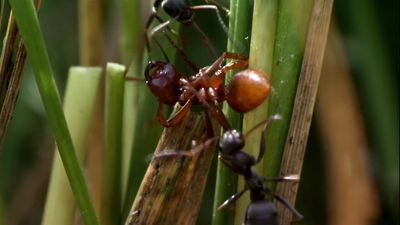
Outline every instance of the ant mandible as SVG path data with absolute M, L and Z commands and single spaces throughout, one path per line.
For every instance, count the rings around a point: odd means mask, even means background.
M 298 175 L 290 175 L 290 176 L 266 178 L 253 171 L 252 168 L 261 161 L 265 153 L 265 139 L 267 128 L 272 121 L 280 119 L 280 116 L 274 115 L 267 120 L 260 123 L 251 129 L 246 136 L 260 126 L 263 125 L 264 127 L 261 134 L 260 149 L 257 159 L 242 150 L 245 144 L 245 138 L 242 133 L 234 129 L 227 130 L 223 135 L 219 143 L 220 153 L 219 157 L 224 164 L 234 172 L 244 177 L 246 186 L 242 191 L 232 196 L 217 209 L 221 210 L 227 208 L 227 206 L 237 201 L 249 189 L 251 202 L 247 208 L 243 224 L 246 225 L 277 225 L 278 221 L 277 208 L 271 201 L 267 199 L 267 195 L 271 196 L 290 210 L 296 216 L 297 220 L 302 220 L 303 216 L 284 198 L 276 194 L 263 183 L 268 182 L 280 182 L 284 181 L 288 182 L 299 181 Z M 208 139 L 199 145 L 188 151 L 171 151 L 167 150 L 159 153 L 153 157 L 155 158 L 170 156 L 192 156 L 212 146 L 217 138 L 213 137 Z M 210 124 L 209 119 L 206 115 L 206 120 Z
M 166 28 L 167 28 L 173 33 L 169 27 L 172 19 L 164 21 L 158 14 L 159 9 L 163 8 L 166 13 L 173 19 L 185 25 L 189 26 L 193 26 L 200 34 L 203 40 L 206 45 L 212 56 L 216 58 L 217 54 L 215 49 L 212 45 L 207 36 L 197 24 L 194 19 L 196 10 L 210 9 L 215 11 L 219 21 L 225 33 L 228 34 L 228 30 L 226 26 L 223 21 L 219 12 L 219 7 L 226 11 L 227 15 L 229 15 L 229 10 L 225 8 L 213 0 L 206 0 L 204 1 L 207 3 L 211 1 L 216 5 L 209 4 L 203 5 L 198 5 L 192 6 L 187 3 L 187 0 L 156 0 L 153 5 L 151 14 L 145 25 L 145 37 L 147 49 L 150 50 L 150 46 L 147 34 L 147 32 L 152 23 L 155 18 L 161 23 L 151 30 L 150 36 L 161 49 L 164 52 L 160 44 L 156 41 L 155 36 L 156 33 Z
M 269 96 L 271 89 L 270 84 L 262 71 L 247 69 L 239 72 L 233 76 L 228 85 L 224 86 L 225 73 L 230 70 L 244 67 L 248 65 L 248 59 L 239 54 L 225 52 L 210 66 L 200 69 L 197 74 L 188 78 L 184 78 L 171 63 L 159 61 L 151 61 L 147 66 L 145 72 L 146 83 L 153 94 L 157 97 L 159 104 L 157 112 L 157 117 L 159 121 L 163 126 L 168 127 L 175 126 L 183 120 L 194 104 L 200 104 L 211 113 L 211 114 L 225 130 L 230 130 L 231 128 L 220 108 L 220 103 L 226 100 L 231 107 L 239 112 L 247 112 L 255 108 L 259 105 Z M 176 114 L 169 119 L 165 119 L 162 113 L 163 104 L 172 105 L 179 102 L 182 107 Z M 222 66 L 222 62 L 226 59 L 233 59 L 237 61 L 229 63 Z

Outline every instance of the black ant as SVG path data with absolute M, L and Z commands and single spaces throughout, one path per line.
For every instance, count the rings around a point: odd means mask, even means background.
M 207 109 L 216 120 L 222 125 L 225 130 L 230 130 L 231 128 L 220 108 L 220 103 L 226 100 L 230 106 L 239 112 L 247 112 L 255 108 L 259 105 L 269 96 L 271 89 L 270 85 L 263 72 L 258 70 L 252 70 L 248 69 L 239 72 L 233 76 L 228 85 L 224 86 L 225 73 L 230 70 L 244 67 L 248 65 L 248 59 L 239 54 L 224 52 L 212 65 L 200 69 L 196 75 L 184 78 L 171 63 L 159 61 L 151 61 L 147 66 L 145 72 L 145 77 L 147 85 L 152 92 L 158 99 L 159 105 L 157 112 L 157 117 L 159 121 L 163 126 L 168 127 L 175 126 L 180 123 L 190 110 L 193 104 L 200 104 Z M 179 103 L 183 106 L 176 114 L 169 119 L 165 119 L 162 113 L 163 104 L 172 105 Z M 222 66 L 222 62 L 226 59 L 234 59 L 235 61 Z
M 257 159 L 242 150 L 244 146 L 244 135 L 240 132 L 234 129 L 227 130 L 223 135 L 219 143 L 220 153 L 219 157 L 224 164 L 234 172 L 244 177 L 246 184 L 245 188 L 238 193 L 232 196 L 219 207 L 220 210 L 224 209 L 229 205 L 235 202 L 248 190 L 250 191 L 250 197 L 251 201 L 246 211 L 243 225 L 277 225 L 278 221 L 277 208 L 271 201 L 267 199 L 267 195 L 271 196 L 290 210 L 296 216 L 297 220 L 302 220 L 303 216 L 294 208 L 290 204 L 287 200 L 276 194 L 265 185 L 265 182 L 279 182 L 284 181 L 289 182 L 298 181 L 299 179 L 297 175 L 286 176 L 284 177 L 266 178 L 253 171 L 252 167 L 259 163 L 265 154 L 265 137 L 268 126 L 274 120 L 279 120 L 281 116 L 275 115 L 260 123 L 251 129 L 248 134 L 253 131 L 258 127 L 262 125 L 264 126 L 263 130 L 261 134 L 260 149 Z M 213 137 L 208 139 L 201 144 L 188 151 L 172 151 L 166 150 L 155 155 L 154 158 L 169 156 L 192 156 L 203 150 L 212 146 L 217 138 Z
M 215 49 L 210 42 L 207 36 L 197 24 L 194 19 L 195 15 L 195 11 L 199 10 L 210 9 L 215 11 L 219 21 L 225 33 L 228 34 L 228 30 L 221 17 L 219 11 L 219 7 L 226 11 L 227 15 L 229 15 L 229 10 L 225 8 L 213 0 L 206 0 L 204 1 L 207 3 L 211 1 L 216 5 L 209 4 L 203 5 L 197 5 L 193 6 L 189 4 L 187 0 L 156 0 L 153 5 L 152 9 L 152 13 L 147 21 L 145 28 L 145 37 L 147 49 L 150 50 L 149 40 L 148 39 L 147 32 L 155 17 L 159 22 L 161 23 L 151 30 L 150 36 L 156 43 L 164 53 L 163 49 L 162 49 L 160 44 L 156 41 L 154 37 L 156 33 L 166 28 L 173 33 L 171 29 L 169 28 L 171 21 L 173 19 L 183 24 L 189 26 L 193 26 L 200 34 L 203 40 L 210 52 L 212 56 L 217 57 L 217 54 Z M 159 8 L 163 8 L 165 12 L 169 15 L 172 19 L 169 20 L 164 21 L 158 14 Z

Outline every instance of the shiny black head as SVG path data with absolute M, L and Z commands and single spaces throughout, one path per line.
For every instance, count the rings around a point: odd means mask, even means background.
M 192 9 L 190 9 L 189 5 L 188 5 L 186 0 L 165 0 L 161 2 L 161 6 L 168 15 L 180 22 L 186 25 L 190 25 L 193 21 L 194 17 L 194 13 Z
M 236 130 L 229 130 L 224 133 L 222 138 L 219 144 L 221 154 L 231 154 L 235 152 L 240 151 L 244 146 L 244 138 L 241 132 L 240 132 Z
M 278 225 L 279 220 L 278 219 L 278 215 L 276 207 L 272 202 L 264 200 L 259 200 L 261 201 L 252 201 L 248 207 L 246 213 L 245 218 L 244 225 Z

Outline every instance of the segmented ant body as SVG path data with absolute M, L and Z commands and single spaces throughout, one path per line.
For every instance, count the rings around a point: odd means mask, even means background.
M 265 185 L 266 182 L 291 182 L 298 181 L 299 177 L 295 175 L 280 177 L 264 177 L 253 171 L 252 168 L 261 161 L 265 153 L 265 137 L 268 126 L 272 121 L 280 119 L 280 116 L 274 115 L 267 120 L 260 123 L 248 132 L 250 133 L 263 124 L 264 127 L 261 134 L 260 149 L 257 159 L 242 150 L 245 144 L 245 138 L 242 133 L 234 129 L 227 130 L 223 135 L 219 143 L 220 151 L 219 157 L 224 164 L 234 172 L 244 177 L 246 185 L 244 189 L 238 193 L 232 196 L 219 207 L 220 211 L 238 200 L 246 191 L 250 191 L 250 197 L 251 201 L 246 211 L 243 225 L 277 225 L 279 220 L 276 206 L 268 198 L 268 196 L 275 199 L 289 209 L 295 216 L 298 220 L 302 220 L 303 216 L 294 208 L 290 204 L 287 200 L 276 194 Z M 174 151 L 166 150 L 154 156 L 156 158 L 170 156 L 192 156 L 205 149 L 209 148 L 216 140 L 215 136 L 187 151 Z
M 226 100 L 231 107 L 240 112 L 247 112 L 255 108 L 259 105 L 269 96 L 271 88 L 269 83 L 262 71 L 252 70 L 247 69 L 238 73 L 233 77 L 228 85 L 224 86 L 225 73 L 230 70 L 247 66 L 248 60 L 239 54 L 231 53 L 223 53 L 212 65 L 201 69 L 196 75 L 184 78 L 171 63 L 158 61 L 151 62 L 146 66 L 145 75 L 146 82 L 153 94 L 157 97 L 159 104 L 157 115 L 158 120 L 163 126 L 168 127 L 174 126 L 180 123 L 190 110 L 192 105 L 201 104 L 227 131 L 231 128 L 220 108 L 220 103 Z M 162 113 L 162 108 L 164 104 L 173 105 L 179 102 L 182 107 L 171 119 L 165 119 Z M 233 59 L 237 61 L 222 66 L 222 62 L 226 59 Z
M 158 42 L 154 39 L 156 33 L 166 28 L 167 28 L 172 32 L 169 27 L 171 23 L 171 20 L 175 20 L 182 24 L 189 26 L 193 26 L 200 34 L 211 54 L 215 57 L 218 57 L 215 49 L 212 45 L 207 36 L 197 24 L 194 19 L 195 19 L 195 11 L 199 10 L 210 9 L 215 11 L 219 21 L 225 33 L 228 34 L 228 30 L 221 17 L 219 13 L 219 8 L 221 8 L 229 14 L 229 10 L 226 9 L 217 3 L 218 2 L 213 1 L 215 5 L 210 4 L 202 5 L 197 5 L 193 6 L 189 4 L 187 0 L 156 0 L 153 5 L 152 12 L 147 22 L 145 27 L 146 35 L 146 42 L 148 50 L 150 50 L 150 47 L 147 35 L 147 32 L 152 23 L 155 17 L 160 23 L 160 24 L 153 28 L 150 33 L 150 36 L 163 51 L 161 47 Z M 164 10 L 172 19 L 164 21 L 161 17 L 157 15 L 160 8 L 164 9 Z M 206 0 L 207 3 L 212 0 Z
M 243 135 L 239 131 L 233 130 L 229 130 L 225 132 L 219 144 L 220 150 L 220 158 L 223 163 L 234 172 L 244 177 L 246 185 L 245 189 L 231 197 L 222 204 L 218 209 L 223 209 L 237 200 L 248 190 L 250 191 L 250 197 L 251 201 L 246 211 L 244 222 L 245 225 L 278 225 L 278 218 L 276 206 L 272 202 L 267 199 L 267 195 L 271 196 L 287 207 L 300 220 L 304 217 L 285 200 L 285 199 L 274 193 L 265 185 L 265 182 L 290 181 L 297 181 L 299 177 L 294 175 L 285 177 L 265 178 L 253 171 L 252 167 L 259 163 L 262 159 L 265 153 L 265 137 L 268 125 L 274 120 L 280 119 L 280 116 L 274 115 L 265 122 L 261 123 L 253 128 L 250 132 L 260 125 L 265 125 L 261 134 L 260 149 L 257 159 L 242 150 L 245 144 Z

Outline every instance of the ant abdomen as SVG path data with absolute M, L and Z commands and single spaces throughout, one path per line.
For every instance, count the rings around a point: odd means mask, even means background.
M 153 94 L 157 97 L 159 101 L 165 104 L 173 105 L 179 100 L 180 92 L 179 84 L 179 80 L 181 76 L 173 65 L 169 63 L 158 61 L 154 61 L 156 62 L 151 61 L 147 66 L 145 71 L 145 75 L 146 83 Z
M 244 224 L 247 225 L 278 225 L 279 220 L 278 219 L 278 213 L 275 205 L 270 201 L 262 200 L 258 200 L 260 201 L 255 201 L 251 202 L 247 209 Z
M 271 86 L 269 81 L 268 81 L 264 72 L 260 70 L 254 70 L 248 69 L 239 72 L 234 76 L 232 78 L 226 88 L 226 99 L 229 105 L 234 109 L 239 112 L 248 112 L 254 109 L 262 103 L 270 94 L 271 90 Z

